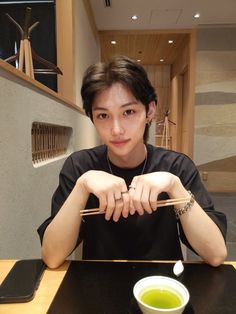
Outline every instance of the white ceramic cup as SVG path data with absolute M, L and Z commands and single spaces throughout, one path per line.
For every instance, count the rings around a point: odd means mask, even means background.
M 134 285 L 133 292 L 135 299 L 136 299 L 141 310 L 145 314 L 181 314 L 184 310 L 186 305 L 189 301 L 189 293 L 187 289 L 183 284 L 176 280 L 169 277 L 161 276 L 149 276 L 151 277 L 146 277 L 140 280 Z M 181 300 L 181 305 L 177 307 L 166 309 L 154 307 L 147 304 L 140 299 L 144 292 L 150 289 L 166 289 L 173 292 L 178 295 Z

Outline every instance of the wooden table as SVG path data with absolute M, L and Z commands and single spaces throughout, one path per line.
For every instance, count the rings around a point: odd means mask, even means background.
M 69 265 L 69 262 L 65 262 L 62 266 L 55 270 L 46 269 L 41 280 L 38 290 L 36 292 L 35 297 L 32 301 L 24 303 L 10 304 L 0 304 L 0 314 L 44 314 L 46 313 L 52 300 L 55 295 L 58 288 L 65 275 Z M 0 284 L 16 261 L 13 260 L 0 260 Z
M 29 302 L 25 303 L 9 304 L 0 304 L 0 314 L 45 314 L 47 311 L 64 277 L 69 266 L 69 262 L 67 260 L 62 266 L 55 270 L 46 269 L 42 278 L 41 282 L 33 300 Z M 0 283 L 1 283 L 14 264 L 16 260 L 0 260 Z M 236 270 L 236 261 L 232 262 L 225 262 L 225 264 L 229 264 L 233 265 Z

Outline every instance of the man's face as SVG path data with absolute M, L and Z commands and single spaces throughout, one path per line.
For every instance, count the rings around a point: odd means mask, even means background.
M 113 85 L 97 94 L 92 107 L 93 122 L 104 144 L 108 146 L 109 154 L 117 157 L 117 158 L 131 155 L 142 147 L 143 150 L 143 136 L 146 125 L 148 121 L 145 106 L 137 100 L 127 87 L 119 83 L 114 83 Z

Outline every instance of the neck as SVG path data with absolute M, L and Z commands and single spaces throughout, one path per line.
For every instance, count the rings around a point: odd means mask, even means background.
M 139 147 L 135 147 L 135 149 L 130 152 L 126 155 L 120 155 L 120 156 L 115 154 L 108 148 L 107 156 L 112 163 L 117 166 L 123 168 L 133 168 L 137 166 L 143 162 L 146 159 L 147 155 L 147 151 L 146 146 L 143 142 Z

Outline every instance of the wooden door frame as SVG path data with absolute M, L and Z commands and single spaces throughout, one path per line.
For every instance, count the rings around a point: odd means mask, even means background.
M 171 134 L 172 138 L 173 149 L 182 152 L 193 158 L 194 138 L 194 126 L 195 88 L 196 46 L 196 33 L 194 30 L 189 32 L 189 37 L 182 51 L 180 52 L 178 60 L 172 65 L 171 86 L 171 120 L 176 122 L 176 126 L 174 132 Z M 184 84 L 184 78 L 187 74 L 187 80 Z M 183 131 L 184 130 L 185 134 L 183 137 Z

